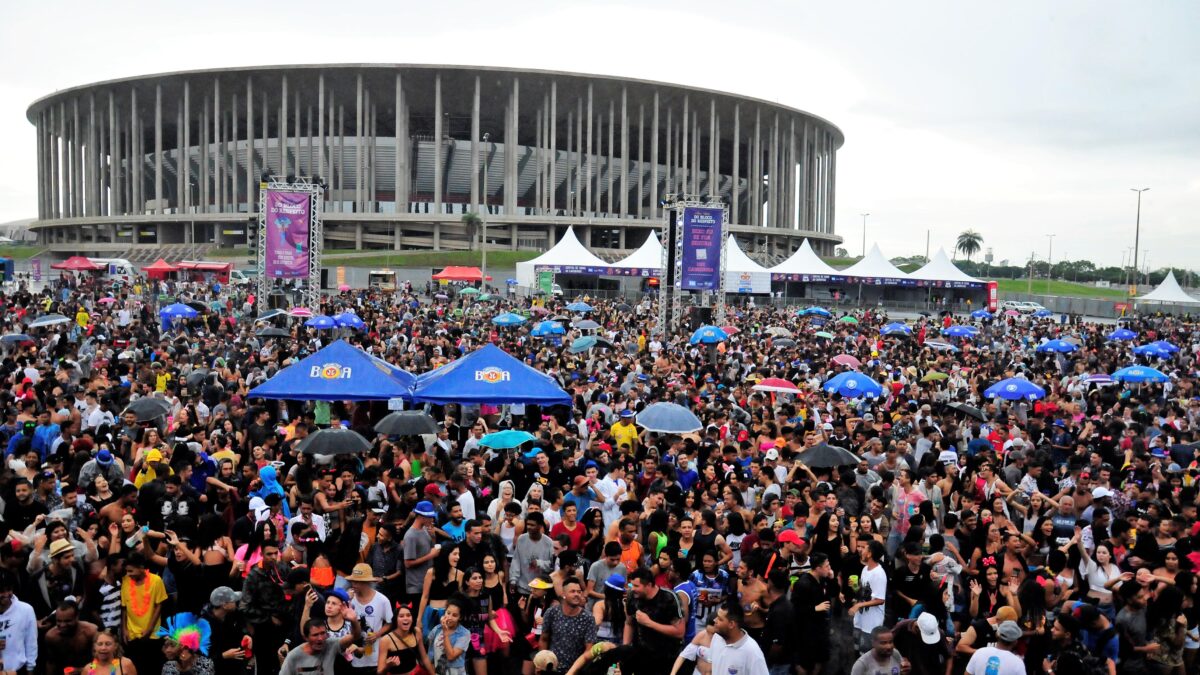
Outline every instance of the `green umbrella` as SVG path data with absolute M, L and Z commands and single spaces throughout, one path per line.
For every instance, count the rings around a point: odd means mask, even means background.
M 824 331 L 819 331 L 815 333 L 815 337 L 821 338 L 830 339 L 834 338 L 834 335 L 828 332 Z
M 921 378 L 921 382 L 941 381 L 942 380 L 948 379 L 948 375 L 944 373 L 936 371 L 931 371 Z
M 479 289 L 472 287 L 467 287 L 458 292 L 461 295 L 476 295 L 480 293 Z
M 492 301 L 496 299 L 492 294 L 486 293 L 482 293 L 484 294 L 480 294 L 477 300 L 487 302 Z
M 859 322 L 855 317 L 847 315 L 840 318 L 838 321 L 842 323 L 854 324 L 858 324 Z
M 589 350 L 597 344 L 597 338 L 594 336 L 585 336 L 577 339 L 573 342 L 569 349 L 570 353 L 580 353 Z

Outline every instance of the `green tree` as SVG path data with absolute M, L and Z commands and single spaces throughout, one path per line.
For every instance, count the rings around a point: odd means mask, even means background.
M 976 254 L 981 250 L 983 239 L 982 235 L 973 230 L 966 230 L 958 235 L 955 252 L 962 252 L 969 261 L 975 253 Z
M 464 224 L 468 241 L 468 250 L 474 250 L 477 235 L 482 222 L 480 216 L 474 212 L 465 212 L 462 217 L 462 221 Z

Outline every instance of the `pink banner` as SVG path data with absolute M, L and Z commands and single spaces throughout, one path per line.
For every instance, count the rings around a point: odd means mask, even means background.
M 310 193 L 275 190 L 267 190 L 265 196 L 265 217 L 266 239 L 264 251 L 266 276 L 270 278 L 302 278 L 308 276 L 309 258 L 309 238 L 311 199 Z

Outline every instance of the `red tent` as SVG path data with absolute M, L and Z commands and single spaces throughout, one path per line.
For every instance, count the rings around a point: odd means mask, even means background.
M 432 279 L 435 280 L 474 282 L 480 281 L 482 277 L 482 273 L 479 267 L 451 266 L 447 266 L 440 273 L 433 275 Z
M 161 258 L 142 269 L 150 279 L 160 279 L 164 278 L 166 274 L 174 272 L 179 269 L 164 260 Z
M 103 266 L 97 264 L 82 256 L 72 256 L 63 262 L 51 265 L 51 269 L 71 271 L 97 271 L 103 269 Z

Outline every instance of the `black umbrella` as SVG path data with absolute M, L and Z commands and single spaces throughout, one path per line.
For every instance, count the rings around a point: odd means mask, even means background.
M 614 307 L 620 311 L 628 312 L 632 310 L 632 307 L 626 303 L 619 303 Z
M 194 389 L 199 388 L 209 374 L 208 369 L 200 368 L 188 374 L 185 380 L 187 386 Z
M 340 427 L 318 430 L 307 437 L 296 446 L 297 451 L 309 454 L 331 455 L 364 453 L 370 450 L 371 444 L 357 432 Z
M 772 344 L 777 347 L 789 348 L 796 346 L 796 341 L 791 338 L 777 338 L 773 340 Z
M 194 309 L 201 314 L 207 313 L 211 309 L 202 302 L 196 301 L 188 301 L 182 304 L 184 304 Z
M 858 464 L 860 458 L 844 448 L 829 445 L 824 442 L 807 449 L 798 454 L 796 459 L 811 468 L 828 468 Z
M 597 337 L 595 342 L 595 346 L 599 348 L 615 350 L 617 347 L 614 343 L 604 338 Z
M 170 411 L 170 403 L 163 399 L 151 397 L 142 397 L 130 403 L 128 407 L 124 410 L 122 414 L 129 413 L 135 414 L 139 422 L 148 422 L 164 416 Z
M 411 410 L 390 413 L 374 426 L 374 430 L 381 434 L 399 436 L 412 436 L 424 434 L 436 434 L 440 427 L 429 415 L 422 411 Z
M 945 405 L 950 409 L 963 414 L 969 417 L 973 417 L 981 421 L 986 421 L 987 419 L 986 415 L 979 409 L 961 402 L 952 402 Z
M 256 336 L 267 338 L 289 338 L 293 336 L 287 331 L 278 327 L 268 327 L 260 330 L 256 332 Z

